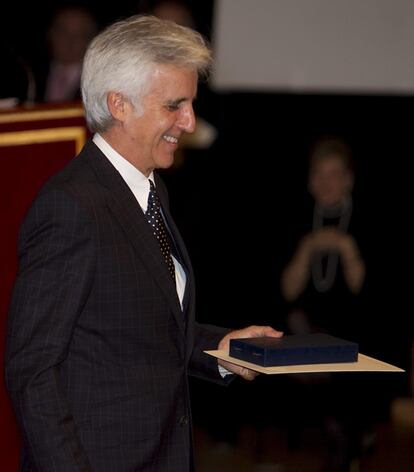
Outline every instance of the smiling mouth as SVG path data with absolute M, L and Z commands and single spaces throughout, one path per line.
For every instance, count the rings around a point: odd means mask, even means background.
M 178 138 L 170 135 L 163 135 L 163 139 L 167 141 L 168 143 L 173 144 L 178 144 Z

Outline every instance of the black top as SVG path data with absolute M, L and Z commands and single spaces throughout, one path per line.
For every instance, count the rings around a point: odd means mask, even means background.
M 311 271 L 306 288 L 296 301 L 288 303 L 288 312 L 294 309 L 303 311 L 307 315 L 310 326 L 311 332 L 325 332 L 335 336 L 359 342 L 363 336 L 365 322 L 364 305 L 366 301 L 366 280 L 360 293 L 355 296 L 350 290 L 345 281 L 342 262 L 338 254 L 332 253 L 314 254 L 313 263 L 317 268 L 320 274 L 326 275 L 329 258 L 339 257 L 332 285 L 328 290 L 320 292 L 315 284 Z M 312 231 L 313 211 L 313 202 L 309 202 L 306 215 L 303 220 L 304 224 L 300 224 L 300 217 L 297 213 L 295 218 L 299 223 L 293 223 L 292 227 L 296 228 L 297 237 L 292 239 L 292 247 L 286 254 L 289 261 L 298 247 L 300 240 L 307 234 Z M 354 204 L 348 228 L 346 232 L 354 238 L 363 259 L 365 261 L 364 227 L 359 218 L 358 207 Z M 338 217 L 334 218 L 324 218 L 323 227 L 338 226 Z

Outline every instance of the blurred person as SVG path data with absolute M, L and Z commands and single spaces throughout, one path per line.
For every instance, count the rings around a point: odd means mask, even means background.
M 188 1 L 182 0 L 139 0 L 137 3 L 136 10 L 141 14 L 149 14 L 165 20 L 170 20 L 182 26 L 188 27 L 192 29 L 197 30 L 193 14 Z
M 151 9 L 151 13 L 159 18 L 173 21 L 178 24 L 184 26 L 196 29 L 194 18 L 188 4 L 187 4 L 181 0 L 159 0 L 155 2 L 154 1 Z
M 135 16 L 110 26 L 93 40 L 86 54 L 82 75 L 82 95 L 88 124 L 94 135 L 77 158 L 45 185 L 35 200 L 22 225 L 19 244 L 20 264 L 11 304 L 7 335 L 6 364 L 6 383 L 22 433 L 24 446 L 22 470 L 49 472 L 89 471 L 110 472 L 136 471 L 183 472 L 193 470 L 192 428 L 187 375 L 226 384 L 231 373 L 252 381 L 255 372 L 210 357 L 202 351 L 209 349 L 227 349 L 231 337 L 282 336 L 271 327 L 253 326 L 236 331 L 195 322 L 195 280 L 187 250 L 170 213 L 167 190 L 157 171 L 173 165 L 175 151 L 183 134 L 194 131 L 195 119 L 192 105 L 196 94 L 198 77 L 207 71 L 211 62 L 211 53 L 201 36 L 192 30 L 151 16 Z M 217 271 L 221 261 L 215 261 Z
M 308 191 L 313 200 L 310 217 L 299 234 L 298 242 L 281 275 L 281 291 L 287 303 L 287 331 L 292 334 L 301 334 L 313 332 L 325 332 L 338 337 L 358 342 L 361 347 L 367 322 L 364 318 L 364 287 L 366 283 L 366 270 L 361 243 L 362 238 L 355 213 L 353 198 L 354 174 L 351 150 L 342 139 L 335 137 L 324 137 L 317 141 L 310 154 L 308 180 Z M 351 464 L 359 455 L 363 432 L 371 422 L 370 415 L 362 411 L 367 405 L 362 386 L 366 387 L 363 378 L 345 374 L 327 374 L 323 375 L 309 375 L 292 378 L 292 398 L 294 415 L 290 424 L 291 442 L 295 443 L 300 430 L 307 421 L 321 421 L 328 443 L 328 456 L 325 470 L 331 472 L 349 471 Z
M 83 58 L 88 44 L 96 34 L 98 30 L 97 22 L 92 13 L 83 7 L 74 5 L 65 5 L 56 10 L 53 16 L 47 32 L 47 43 L 49 56 L 47 64 L 38 66 L 35 70 L 37 79 L 37 93 L 38 101 L 51 102 L 62 102 L 80 100 L 80 81 Z
M 308 232 L 300 237 L 299 242 L 281 277 L 281 291 L 287 302 L 295 306 L 289 322 L 293 331 L 325 331 L 341 336 L 346 336 L 350 334 L 348 327 L 355 328 L 347 314 L 343 320 L 339 318 L 338 309 L 349 308 L 338 306 L 340 299 L 342 304 L 345 298 L 354 299 L 362 290 L 365 279 L 365 263 L 352 225 L 353 207 L 352 191 L 354 183 L 353 167 L 350 150 L 344 142 L 338 139 L 327 138 L 318 142 L 311 153 L 308 186 L 308 190 L 314 201 L 312 219 Z

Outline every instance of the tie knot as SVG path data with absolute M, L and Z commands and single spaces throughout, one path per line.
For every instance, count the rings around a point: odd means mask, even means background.
M 160 210 L 161 205 L 160 202 L 155 186 L 152 180 L 149 179 L 150 187 L 150 189 L 148 197 L 148 201 L 147 212 L 145 213 L 148 213 L 155 210 Z

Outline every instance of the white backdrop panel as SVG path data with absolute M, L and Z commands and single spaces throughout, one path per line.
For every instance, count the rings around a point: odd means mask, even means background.
M 213 45 L 215 52 L 215 68 L 212 78 L 212 86 L 220 90 L 268 90 L 318 92 L 385 93 L 414 93 L 414 0 L 216 0 L 213 33 Z

